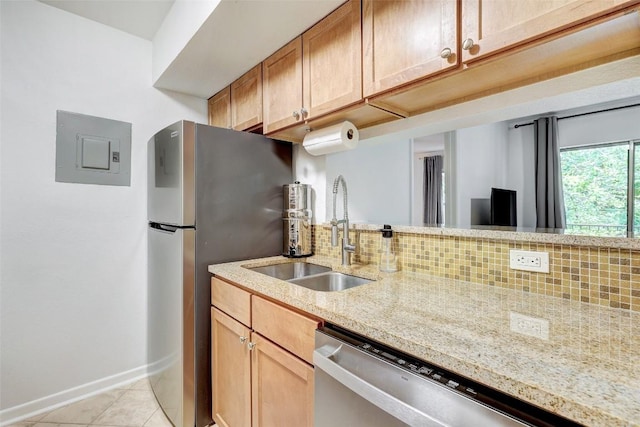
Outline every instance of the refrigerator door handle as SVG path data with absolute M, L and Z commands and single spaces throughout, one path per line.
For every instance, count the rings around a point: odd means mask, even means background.
M 156 223 L 154 222 L 150 222 L 149 224 L 150 228 L 152 228 L 156 230 L 165 232 L 170 233 L 175 233 L 180 227 L 173 226 L 169 225 Z

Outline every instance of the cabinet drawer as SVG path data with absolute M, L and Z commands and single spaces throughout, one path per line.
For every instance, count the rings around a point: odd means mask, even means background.
M 211 303 L 223 312 L 249 327 L 251 326 L 251 294 L 233 285 L 214 277 L 211 279 Z
M 313 365 L 314 333 L 320 323 L 317 321 L 257 296 L 252 296 L 252 318 L 255 331 L 275 342 L 279 345 L 302 359 L 308 363 Z

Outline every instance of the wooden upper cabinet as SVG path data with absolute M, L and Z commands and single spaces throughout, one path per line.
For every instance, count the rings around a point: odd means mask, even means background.
M 360 0 L 349 0 L 302 35 L 303 49 L 303 107 L 307 112 L 310 119 L 362 100 L 362 51 L 361 47 Z
M 267 134 L 286 127 L 339 109 L 362 100 L 360 0 L 350 0 L 323 19 L 302 35 L 279 50 L 263 62 L 263 107 L 264 133 Z
M 209 121 L 209 125 L 226 128 L 232 128 L 236 130 L 248 130 L 262 123 L 262 64 L 258 64 L 230 85 L 209 99 L 208 105 Z
M 449 0 L 395 1 L 363 0 L 363 23 L 362 27 L 363 51 L 363 91 L 365 97 L 385 91 L 450 68 L 455 67 L 459 64 L 457 30 L 458 2 Z
M 209 125 L 224 128 L 232 128 L 231 117 L 231 104 L 230 87 L 227 87 L 209 99 L 208 104 Z
M 498 1 L 484 0 L 462 0 L 462 26 L 461 33 L 463 62 L 474 60 L 534 39 L 557 32 L 596 17 L 622 8 L 635 2 L 627 0 L 571 0 L 537 1 L 505 0 Z
M 256 126 L 262 123 L 262 99 L 263 95 L 262 88 L 262 64 L 259 64 L 253 68 L 231 84 L 231 116 L 233 129 L 238 130 L 246 130 Z
M 263 62 L 263 108 L 264 130 L 265 134 L 290 125 L 299 121 L 300 110 L 302 106 L 302 38 L 298 37 L 279 50 Z

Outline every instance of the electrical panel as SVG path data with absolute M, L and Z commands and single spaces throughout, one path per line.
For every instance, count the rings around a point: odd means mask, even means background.
M 130 186 L 131 134 L 131 123 L 57 110 L 56 152 L 56 182 L 126 186 Z

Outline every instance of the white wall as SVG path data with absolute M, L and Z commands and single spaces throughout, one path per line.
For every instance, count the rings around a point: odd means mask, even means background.
M 559 147 L 566 147 L 611 142 L 626 141 L 640 138 L 640 107 L 633 107 L 624 109 L 559 120 L 558 124 L 559 142 Z M 533 134 L 533 129 L 529 126 L 531 134 Z
M 455 181 L 456 207 L 450 207 L 456 210 L 456 227 L 470 227 L 471 198 L 490 198 L 491 187 L 508 188 L 506 179 L 507 139 L 507 126 L 505 122 L 491 124 L 456 130 L 456 174 Z
M 535 152 L 534 147 L 533 126 L 510 128 L 508 132 L 507 169 L 507 180 L 509 189 L 516 190 L 517 206 L 517 223 L 520 228 L 536 228 L 535 179 L 535 171 L 534 158 Z
M 411 140 L 400 140 L 386 143 L 361 143 L 355 149 L 321 156 L 310 156 L 301 145 L 294 145 L 294 176 L 296 180 L 312 186 L 314 194 L 314 215 L 315 223 L 319 224 L 330 221 L 333 216 L 333 182 L 338 175 L 343 175 L 347 183 L 349 219 L 353 223 L 362 223 L 407 225 L 411 224 L 412 194 L 411 189 L 413 160 Z M 338 219 L 342 219 L 343 205 L 342 190 L 339 189 L 337 201 L 337 210 Z
M 410 140 L 400 140 L 379 144 L 371 144 L 361 143 L 357 149 L 326 155 L 326 217 L 329 221 L 333 216 L 333 182 L 338 175 L 343 175 L 347 183 L 349 219 L 353 222 L 380 224 L 410 224 L 411 214 L 411 189 L 412 157 Z M 342 219 L 343 203 L 341 188 L 338 192 L 336 211 L 339 219 Z
M 121 32 L 35 1 L 0 1 L 2 50 L 0 143 L 1 151 L 1 192 L 0 345 L 0 420 L 4 422 L 146 373 L 146 142 L 157 130 L 181 118 L 203 122 L 206 118 L 206 101 L 151 88 L 151 42 Z M 86 185 L 55 182 L 56 113 L 58 109 L 132 122 L 132 174 L 130 187 Z
M 153 41 L 152 76 L 154 83 L 158 80 L 188 43 L 219 4 L 221 0 L 175 0 L 173 5 L 156 34 Z
M 414 152 L 439 149 L 444 145 L 444 133 L 429 137 L 422 138 L 414 149 L 411 140 L 401 140 L 381 143 L 361 142 L 357 149 L 316 157 L 308 155 L 301 146 L 294 148 L 294 173 L 297 180 L 312 185 L 317 196 L 314 211 L 317 223 L 328 222 L 332 217 L 332 181 L 341 173 L 347 181 L 349 197 L 349 214 L 351 222 L 400 225 L 406 225 L 420 222 L 418 196 L 421 185 L 417 169 L 421 166 L 414 158 Z M 455 132 L 456 148 L 456 189 L 447 189 L 455 195 L 455 222 L 452 226 L 468 227 L 470 223 L 470 198 L 490 198 L 491 187 L 510 188 L 514 187 L 507 179 L 509 173 L 508 128 L 505 122 L 491 124 L 462 129 Z M 341 190 L 338 194 L 338 218 L 342 216 L 342 196 Z
M 326 219 L 326 187 L 327 183 L 326 172 L 326 156 L 313 156 L 307 153 L 300 143 L 293 146 L 293 170 L 294 180 L 304 184 L 310 185 L 312 190 L 312 211 L 313 215 L 312 224 L 321 224 L 331 219 Z

